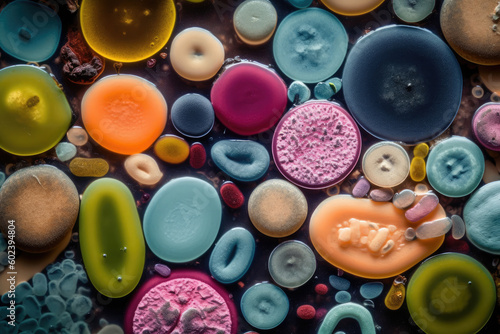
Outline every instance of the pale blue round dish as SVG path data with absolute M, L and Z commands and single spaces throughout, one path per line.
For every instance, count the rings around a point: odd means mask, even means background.
M 205 181 L 192 177 L 181 177 L 170 181 L 162 187 L 152 198 L 145 212 L 143 223 L 144 235 L 148 246 L 155 255 L 166 261 L 177 263 L 183 263 L 191 261 L 204 254 L 213 244 L 220 228 L 222 213 L 222 207 L 219 197 L 215 188 Z

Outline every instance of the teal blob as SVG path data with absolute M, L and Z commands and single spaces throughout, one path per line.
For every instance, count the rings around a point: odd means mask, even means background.
M 338 276 L 332 275 L 329 278 L 329 282 L 332 287 L 338 290 L 343 291 L 348 290 L 350 287 L 350 281 L 344 278 Z
M 143 222 L 144 236 L 149 247 L 155 255 L 166 261 L 178 263 L 184 263 L 194 260 L 206 252 L 212 245 L 219 231 L 222 215 L 222 208 L 220 199 L 217 192 L 213 186 L 207 182 L 193 177 L 182 177 L 170 181 L 161 188 L 152 198 L 146 210 Z
M 64 272 L 62 270 L 59 266 L 53 266 L 48 269 L 47 270 L 47 275 L 49 280 L 52 281 L 58 280 L 62 278 L 64 276 Z
M 209 268 L 212 275 L 216 280 L 224 284 L 228 284 L 233 283 L 243 277 L 250 267 L 255 253 L 255 241 L 251 233 L 247 230 L 243 228 L 233 228 L 224 234 L 219 240 L 212 251 L 209 262 Z
M 32 318 L 37 319 L 41 316 L 41 306 L 39 302 L 34 295 L 29 295 L 24 299 L 23 304 L 25 308 L 27 315 Z
M 80 295 L 77 295 L 70 305 L 72 313 L 76 314 L 79 317 L 81 317 L 88 313 L 92 308 L 92 301 L 88 297 Z
M 58 47 L 61 35 L 62 24 L 58 14 L 48 7 L 33 1 L 18 0 L 10 3 L 0 13 L 0 44 L 0 48 L 10 55 L 21 60 L 29 62 L 41 62 L 51 57 Z
M 77 286 L 78 279 L 78 275 L 73 272 L 66 275 L 59 281 L 59 285 L 58 285 L 61 296 L 65 298 L 69 298 L 73 296 L 75 294 Z
M 305 102 L 310 99 L 311 95 L 311 92 L 308 86 L 303 83 L 304 82 L 298 81 L 293 81 L 288 88 L 288 90 L 287 95 L 289 100 L 293 103 L 297 104 L 301 104 Z
M 77 150 L 76 146 L 70 143 L 64 142 L 60 142 L 55 148 L 56 154 L 59 160 L 64 161 L 62 162 L 67 161 L 71 159 L 76 156 Z
M 494 181 L 483 186 L 473 193 L 465 205 L 463 213 L 463 217 L 466 227 L 466 234 L 470 242 L 483 251 L 493 254 L 500 255 L 500 191 L 500 181 Z
M 341 66 L 347 54 L 348 37 L 343 25 L 331 12 L 318 8 L 309 8 L 302 10 L 294 11 L 283 19 L 276 32 L 273 43 L 273 52 L 274 58 L 280 70 L 291 79 L 311 83 L 323 81 L 334 75 Z
M 91 334 L 89 329 L 87 323 L 86 323 L 82 321 L 78 321 L 72 325 L 70 330 L 71 334 Z
M 328 100 L 333 97 L 334 93 L 335 93 L 333 89 L 328 82 L 320 82 L 315 86 L 314 91 L 315 98 L 319 100 Z
M 411 23 L 415 23 L 419 22 L 423 20 L 431 14 L 435 6 L 435 0 L 393 0 L 393 6 L 394 12 L 399 19 L 406 22 Z
M 23 321 L 19 324 L 18 329 L 20 332 L 25 331 L 34 331 L 38 326 L 38 322 L 34 319 L 30 318 Z
M 309 7 L 312 3 L 312 0 L 288 0 L 289 3 L 293 6 L 297 8 L 301 9 Z
M 72 327 L 74 323 L 71 316 L 68 312 L 63 312 L 59 317 L 58 325 L 59 323 L 63 328 L 68 329 L 72 328 Z
M 47 281 L 46 275 L 42 273 L 38 273 L 33 276 L 32 280 L 33 288 L 33 293 L 37 296 L 44 296 L 48 290 Z
M 336 293 L 335 297 L 335 301 L 340 304 L 342 304 L 347 303 L 351 301 L 351 295 L 349 292 L 345 291 L 340 291 Z
M 328 312 L 323 321 L 317 333 L 320 334 L 331 334 L 341 320 L 345 318 L 352 318 L 357 321 L 363 334 L 376 334 L 375 326 L 371 315 L 369 311 L 361 305 L 349 302 L 344 304 L 338 305 L 334 307 Z
M 73 272 L 76 270 L 76 266 L 74 261 L 70 259 L 66 259 L 62 261 L 60 266 L 65 275 Z
M 26 297 L 31 295 L 33 294 L 33 290 L 31 285 L 27 282 L 22 282 L 16 286 L 16 293 L 15 300 L 16 298 L 16 303 L 22 303 Z M 3 299 L 2 297 L 2 302 L 4 302 Z
M 58 320 L 58 319 L 54 314 L 49 312 L 50 313 L 44 313 L 40 318 L 39 322 L 39 326 L 46 330 L 49 330 L 57 324 Z
M 269 283 L 260 283 L 251 287 L 243 294 L 240 305 L 242 314 L 246 321 L 251 325 L 259 329 L 266 330 L 274 328 L 281 324 L 288 314 L 289 308 L 289 301 L 287 295 L 278 287 Z
M 485 160 L 481 149 L 473 142 L 465 137 L 457 136 L 453 136 L 436 144 L 431 150 L 428 156 L 426 168 L 427 176 L 429 183 L 435 190 L 443 195 L 450 197 L 463 197 L 473 192 L 480 183 L 482 179 L 485 167 Z
M 373 299 L 378 297 L 382 292 L 384 287 L 383 283 L 379 282 L 369 282 L 371 283 L 366 283 L 361 286 L 360 289 L 360 293 L 363 298 L 368 299 Z
M 46 297 L 45 301 L 46 305 L 49 310 L 49 311 L 58 316 L 64 313 L 66 309 L 66 304 L 65 302 L 60 296 L 56 295 L 50 295 Z

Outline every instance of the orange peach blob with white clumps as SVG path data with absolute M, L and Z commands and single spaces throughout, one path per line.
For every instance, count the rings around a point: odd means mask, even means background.
M 444 241 L 444 236 L 430 239 L 406 241 L 404 234 L 407 228 L 411 227 L 415 228 L 425 221 L 432 221 L 446 216 L 445 211 L 440 205 L 421 221 L 413 223 L 405 219 L 404 210 L 398 209 L 390 203 L 375 202 L 368 199 L 358 199 L 345 195 L 336 195 L 322 202 L 316 209 L 311 217 L 309 230 L 311 240 L 318 253 L 326 260 L 335 266 L 345 271 L 361 277 L 376 279 L 391 277 L 399 274 L 407 270 L 437 250 Z

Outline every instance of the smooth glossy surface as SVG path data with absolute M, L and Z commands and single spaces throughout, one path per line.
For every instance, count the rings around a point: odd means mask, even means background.
M 363 128 L 376 137 L 387 140 L 403 142 L 410 145 L 433 139 L 443 132 L 453 121 L 460 105 L 462 90 L 462 71 L 453 53 L 441 39 L 428 30 L 416 27 L 396 25 L 380 28 L 360 39 L 351 50 L 345 64 L 343 76 L 343 87 L 345 100 L 353 116 Z
M 321 0 L 322 3 L 332 11 L 342 15 L 351 16 L 355 16 L 364 14 L 369 12 L 375 9 L 385 1 L 385 0 L 330 0 Z
M 269 258 L 268 266 L 270 275 L 277 284 L 286 288 L 296 288 L 305 284 L 314 275 L 316 268 L 316 261 L 313 251 L 305 244 L 296 240 L 289 240 L 278 245 L 272 252 Z
M 364 154 L 362 162 L 362 166 L 365 177 L 372 183 L 381 187 L 393 187 L 402 183 L 407 177 L 410 171 L 410 161 L 407 153 L 403 147 L 393 142 L 384 141 L 372 145 Z
M 161 188 L 153 197 L 149 203 L 144 215 L 143 228 L 147 244 L 154 254 L 163 260 L 176 263 L 182 263 L 191 261 L 205 253 L 215 240 L 221 223 L 222 210 L 220 200 L 216 191 L 209 183 L 193 177 L 181 177 L 170 181 Z
M 282 20 L 276 32 L 273 42 L 273 52 L 275 61 L 282 72 L 291 79 L 311 83 L 322 81 L 334 75 L 342 64 L 346 56 L 348 40 L 346 32 L 341 22 L 332 14 L 322 9 L 316 8 L 307 8 L 290 14 Z

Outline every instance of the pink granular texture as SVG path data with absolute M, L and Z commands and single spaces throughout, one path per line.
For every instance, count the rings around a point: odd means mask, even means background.
M 341 181 L 350 173 L 359 159 L 361 144 L 359 128 L 345 110 L 334 104 L 326 102 L 313 102 L 304 104 L 290 111 L 280 124 L 275 135 L 274 152 L 275 162 L 283 173 L 290 181 L 306 187 L 329 186 Z
M 167 281 L 152 288 L 140 301 L 135 312 L 133 320 L 133 334 L 149 333 L 154 334 L 193 334 L 197 333 L 212 334 L 220 334 L 231 333 L 231 327 L 232 323 L 229 309 L 224 299 L 209 285 L 198 280 L 187 278 L 180 278 Z

